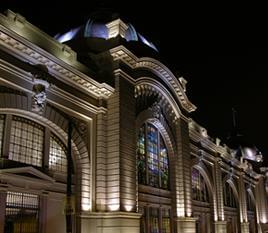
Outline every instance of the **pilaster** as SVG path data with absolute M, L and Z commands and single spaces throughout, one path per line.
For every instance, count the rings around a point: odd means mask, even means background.
M 91 232 L 102 233 L 140 233 L 140 219 L 141 215 L 137 213 L 117 212 L 110 212 L 106 213 L 93 213 L 86 215 L 82 215 L 81 218 L 81 233 L 87 233 Z
M 174 202 L 176 213 L 177 219 L 176 217 L 175 224 L 176 224 L 175 229 L 177 229 L 177 233 L 196 233 L 196 218 L 192 218 L 192 203 L 191 194 L 192 190 L 191 185 L 191 172 L 189 138 L 189 131 L 187 122 L 182 119 L 178 119 L 176 126 L 176 132 L 177 154 L 175 160 L 174 158 L 174 163 L 173 167 L 174 171 L 174 182 L 175 186 L 173 191 L 175 195 Z
M 249 223 L 247 222 L 242 222 L 241 225 L 241 233 L 250 233 L 249 228 Z
M 106 167 L 107 143 L 107 117 L 104 113 L 100 113 L 97 115 L 96 138 L 97 145 L 96 152 L 96 188 L 95 192 L 96 200 L 96 210 L 99 211 L 104 211 L 107 209 L 106 196 L 106 180 L 107 182 L 106 173 Z
M 190 217 L 179 217 L 175 220 L 177 224 L 177 233 L 195 233 L 196 231 L 196 218 Z
M 241 172 L 239 176 L 238 188 L 239 190 L 239 197 L 240 215 L 241 229 L 241 233 L 249 233 L 249 226 L 247 212 L 246 195 L 245 185 L 244 180 L 245 173 L 243 172 Z
M 136 172 L 136 163 L 135 122 L 135 107 L 134 86 L 118 72 L 115 78 L 115 92 L 108 101 L 107 141 L 107 203 L 109 211 L 118 211 L 135 212 L 137 204 L 137 195 Z
M 190 157 L 189 136 L 189 131 L 187 122 L 182 119 L 178 119 L 176 126 L 176 132 L 177 154 L 174 160 L 174 167 L 173 165 L 174 173 L 174 181 L 175 185 L 174 189 L 176 216 L 179 217 L 192 217 L 192 208 L 191 191 L 192 193 L 191 184 L 191 167 L 190 161 L 191 161 Z
M 227 225 L 226 227 L 227 222 L 225 221 L 224 210 L 223 191 L 222 177 L 221 166 L 221 157 L 220 159 L 219 157 L 215 159 L 214 168 L 214 175 L 215 191 L 216 199 L 215 197 L 214 210 L 214 223 L 215 233 L 226 233 L 227 231 Z
M 267 195 L 265 189 L 264 177 L 262 176 L 260 176 L 258 182 L 256 186 L 256 195 L 255 193 L 256 199 L 257 218 L 258 228 L 258 232 L 261 233 L 265 230 L 264 229 L 268 230 L 268 204 Z
M 225 221 L 215 221 L 214 224 L 215 229 L 215 233 L 226 233 L 227 231 L 227 224 L 226 226 L 227 222 Z

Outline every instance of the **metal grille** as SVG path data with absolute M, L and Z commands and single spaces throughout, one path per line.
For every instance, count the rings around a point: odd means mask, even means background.
M 1 157 L 3 152 L 2 151 L 3 140 L 4 132 L 4 115 L 0 115 L 0 157 Z
M 5 233 L 38 233 L 39 223 L 38 225 L 39 219 L 38 221 L 39 211 L 39 199 L 38 195 L 24 193 L 14 192 L 7 192 L 6 204 L 5 221 Z
M 42 165 L 43 152 L 44 132 L 44 127 L 34 122 L 18 116 L 13 116 L 12 120 L 11 129 L 10 149 L 9 152 L 9 159 L 12 160 L 41 167 Z
M 53 171 L 57 171 L 65 173 L 67 172 L 67 165 L 66 148 L 59 138 L 52 134 L 52 136 L 50 137 L 49 164 L 49 169 Z

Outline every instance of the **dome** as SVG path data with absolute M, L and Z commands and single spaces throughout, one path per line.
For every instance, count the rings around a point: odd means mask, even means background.
M 98 13 L 92 15 L 86 22 L 85 24 L 79 27 L 72 29 L 67 32 L 63 34 L 57 34 L 54 38 L 62 43 L 72 40 L 76 38 L 99 38 L 103 39 L 108 40 L 119 35 L 127 41 L 139 41 L 148 46 L 156 51 L 158 51 L 154 44 L 146 39 L 144 36 L 137 32 L 132 24 L 123 22 L 119 17 L 118 14 L 102 14 Z
M 227 145 L 231 148 L 233 156 L 234 156 L 238 159 L 242 158 L 245 159 L 258 162 L 262 162 L 263 159 L 260 151 L 254 144 L 249 142 L 241 135 L 233 135 L 227 139 Z

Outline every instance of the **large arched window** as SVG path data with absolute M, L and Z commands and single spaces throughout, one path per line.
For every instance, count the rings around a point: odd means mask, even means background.
M 138 180 L 140 184 L 148 185 L 159 188 L 168 189 L 169 185 L 169 169 L 167 148 L 166 147 L 163 139 L 159 131 L 153 125 L 149 123 L 145 123 L 139 130 L 138 140 L 137 145 L 138 172 Z
M 230 184 L 228 183 L 230 182 L 225 182 L 224 186 L 223 184 L 223 188 L 224 204 L 225 206 L 230 207 L 236 208 L 237 207 L 236 202 L 235 196 L 234 195 L 233 190 Z
M 209 202 L 209 198 L 208 191 L 205 181 L 203 177 L 200 173 L 198 169 L 194 168 L 192 168 L 192 199 L 198 201 L 205 202 Z
M 67 167 L 66 148 L 60 139 L 54 134 L 43 126 L 31 120 L 19 116 L 15 116 L 0 114 L 0 157 L 7 156 L 3 158 L 25 164 L 29 164 L 38 167 L 48 167 L 51 172 L 67 173 Z M 3 155 L 3 143 L 5 140 L 5 147 L 8 148 L 8 155 Z M 44 163 L 48 160 L 48 164 Z M 6 133 L 4 129 L 6 129 Z

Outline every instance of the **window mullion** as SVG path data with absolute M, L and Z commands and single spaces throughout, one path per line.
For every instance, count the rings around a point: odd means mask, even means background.
M 43 169 L 44 167 L 45 171 L 48 171 L 49 169 L 49 157 L 50 141 L 51 133 L 49 129 L 49 128 L 46 127 L 45 130 L 44 142 L 43 147 L 44 145 L 43 152 L 44 150 L 43 165 Z
M 147 123 L 145 123 L 144 137 L 146 138 L 144 138 L 145 142 L 145 163 L 146 171 L 145 169 L 146 181 L 146 185 L 150 184 L 149 183 L 149 179 L 148 164 L 148 151 L 147 149 L 148 145 L 147 134 L 148 132 L 147 127 Z
M 10 140 L 11 134 L 11 129 L 12 115 L 8 114 L 7 114 L 5 118 L 4 126 L 3 139 L 3 158 L 4 158 L 8 159 L 9 151 Z

